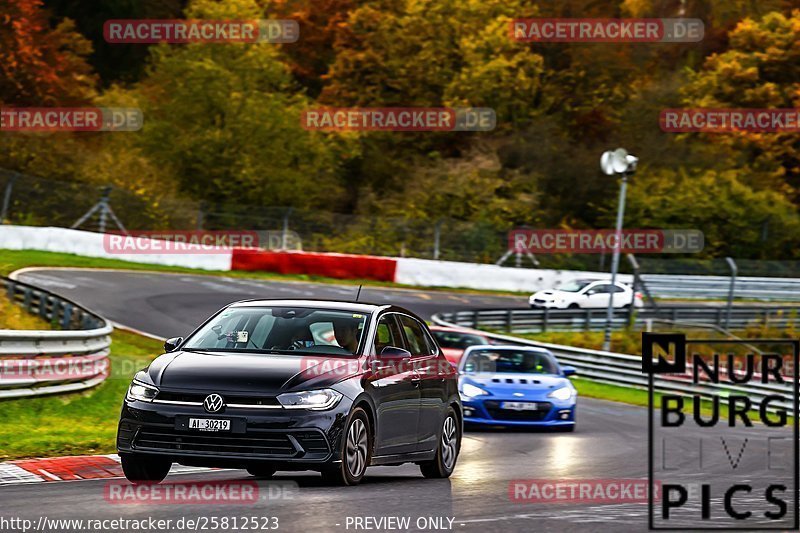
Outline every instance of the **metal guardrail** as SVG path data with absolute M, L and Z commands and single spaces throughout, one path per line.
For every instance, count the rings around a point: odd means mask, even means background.
M 765 326 L 783 328 L 800 325 L 800 307 L 733 306 L 728 323 L 727 308 L 721 306 L 693 307 L 668 307 L 662 306 L 657 308 L 623 309 L 614 312 L 612 326 L 615 330 L 629 325 L 646 326 L 649 321 L 654 321 L 722 327 L 729 329 L 742 329 L 753 326 Z M 537 333 L 550 331 L 585 331 L 602 330 L 606 323 L 606 309 L 574 309 L 564 310 L 542 309 L 481 309 L 440 313 L 441 319 L 464 327 L 481 328 L 512 333 Z
M 652 296 L 661 298 L 726 299 L 731 286 L 731 278 L 727 276 L 656 274 L 642 274 L 641 279 Z M 734 298 L 768 301 L 800 301 L 800 279 L 786 278 L 746 277 L 738 277 L 734 286 Z
M 102 382 L 110 371 L 108 358 L 113 328 L 108 321 L 73 302 L 42 289 L 14 280 L 0 277 L 0 287 L 5 290 L 9 299 L 61 329 L 44 331 L 32 330 L 0 330 L 0 399 L 16 398 L 77 391 L 92 387 Z
M 649 383 L 649 376 L 642 371 L 641 355 L 632 355 L 545 343 L 489 332 L 479 331 L 484 336 L 510 344 L 539 347 L 550 350 L 560 362 L 575 367 L 579 376 L 605 383 L 619 386 L 647 390 Z M 721 390 L 748 396 L 755 406 L 769 395 L 782 395 L 787 401 L 770 403 L 770 410 L 777 408 L 794 409 L 792 400 L 793 384 L 787 383 L 783 386 L 770 383 L 764 384 L 755 381 L 739 386 L 704 383 L 693 384 L 690 378 L 678 379 L 657 375 L 654 379 L 654 385 L 657 391 L 687 394 L 719 394 Z M 433 322 L 440 326 L 464 327 L 443 318 L 449 313 L 443 313 L 432 316 Z

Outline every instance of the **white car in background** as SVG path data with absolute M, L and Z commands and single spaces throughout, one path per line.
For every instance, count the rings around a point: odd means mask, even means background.
M 530 308 L 577 309 L 607 308 L 611 297 L 612 290 L 614 291 L 613 308 L 629 308 L 632 302 L 635 308 L 643 307 L 642 294 L 634 291 L 628 286 L 619 282 L 613 285 L 609 280 L 576 279 L 568 282 L 557 289 L 538 291 L 529 298 Z

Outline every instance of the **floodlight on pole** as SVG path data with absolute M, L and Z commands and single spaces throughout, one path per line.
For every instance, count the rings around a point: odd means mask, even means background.
M 604 351 L 610 350 L 611 342 L 611 332 L 613 320 L 613 303 L 616 287 L 616 281 L 619 264 L 619 259 L 622 240 L 622 231 L 627 185 L 627 177 L 635 172 L 638 164 L 638 158 L 627 153 L 625 149 L 619 148 L 613 151 L 608 151 L 602 154 L 600 163 L 602 171 L 607 175 L 621 175 L 621 180 L 617 214 L 611 272 L 611 284 L 612 288 L 609 297 L 603 346 Z M 629 303 L 634 306 L 634 299 Z

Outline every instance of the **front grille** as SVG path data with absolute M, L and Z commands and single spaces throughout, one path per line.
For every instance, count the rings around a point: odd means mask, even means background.
M 207 434 L 178 432 L 171 428 L 142 427 L 134 439 L 134 448 L 144 451 L 169 451 L 209 455 L 275 457 L 301 457 L 305 455 L 327 454 L 328 448 L 325 437 L 320 433 L 314 431 L 291 433 L 300 447 L 294 445 L 287 433 L 253 431 L 243 434 L 228 433 L 224 434 Z
M 537 410 L 518 411 L 507 409 L 500 409 L 501 401 L 485 401 L 484 405 L 491 418 L 496 420 L 513 421 L 540 421 L 544 419 L 550 411 L 552 406 L 549 402 L 537 402 Z
M 274 397 L 243 395 L 223 394 L 223 398 L 226 404 L 230 404 L 260 406 L 271 406 L 280 407 L 279 401 Z M 210 393 L 198 393 L 180 392 L 160 391 L 155 400 L 185 402 L 202 404 L 204 400 Z

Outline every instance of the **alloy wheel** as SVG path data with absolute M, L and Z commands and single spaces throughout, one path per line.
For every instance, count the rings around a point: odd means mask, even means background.
M 442 452 L 442 461 L 446 469 L 449 470 L 453 468 L 457 455 L 457 446 L 458 446 L 455 421 L 452 416 L 448 416 L 445 420 L 444 423 L 441 442 Z
M 368 443 L 366 426 L 360 418 L 355 418 L 349 428 L 346 446 L 346 460 L 348 469 L 351 475 L 355 478 L 360 477 L 366 467 L 367 451 Z

